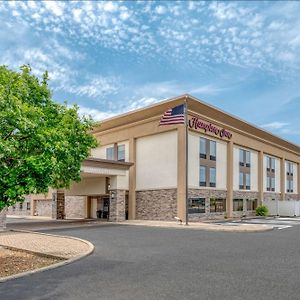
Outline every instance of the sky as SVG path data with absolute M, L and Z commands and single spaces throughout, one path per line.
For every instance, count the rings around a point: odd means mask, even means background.
M 77 104 L 81 114 L 90 114 L 96 120 L 100 120 L 172 97 L 188 93 L 202 100 L 294 143 L 300 146 L 300 2 L 292 1 L 234 1 L 230 2 L 170 1 L 75 1 L 69 2 L 43 1 L 0 1 L 0 64 L 17 71 L 22 64 L 30 64 L 35 75 L 40 76 L 47 69 L 50 77 L 49 85 L 53 92 L 53 99 L 60 103 Z

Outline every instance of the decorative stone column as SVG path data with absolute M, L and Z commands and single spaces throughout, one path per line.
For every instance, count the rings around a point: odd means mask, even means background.
M 125 219 L 125 197 L 126 191 L 124 190 L 111 190 L 110 193 L 110 199 L 109 216 L 109 220 L 118 222 L 126 220 Z
M 65 217 L 65 197 L 64 192 L 59 191 L 52 193 L 52 219 L 64 219 Z
M 231 218 L 233 215 L 233 142 L 231 141 L 229 141 L 227 145 L 227 190 L 226 205 L 226 209 L 227 217 Z

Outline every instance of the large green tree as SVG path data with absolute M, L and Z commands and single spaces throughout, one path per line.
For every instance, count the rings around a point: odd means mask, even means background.
M 48 86 L 48 76 L 46 71 L 41 80 L 32 74 L 30 67 L 25 65 L 20 68 L 20 72 L 13 71 L 4 66 L 0 66 L 0 210 L 24 200 L 24 195 L 34 193 L 46 193 L 49 187 L 60 188 L 66 188 L 70 186 L 71 182 L 80 180 L 80 164 L 89 154 L 91 148 L 97 145 L 95 138 L 89 133 L 93 125 L 93 120 L 89 117 L 79 117 L 77 106 L 70 107 L 54 102 Z

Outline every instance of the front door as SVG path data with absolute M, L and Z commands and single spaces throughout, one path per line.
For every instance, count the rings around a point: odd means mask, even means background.
M 103 198 L 102 196 L 103 204 L 103 219 L 109 219 L 109 208 L 110 200 L 108 196 L 104 196 Z

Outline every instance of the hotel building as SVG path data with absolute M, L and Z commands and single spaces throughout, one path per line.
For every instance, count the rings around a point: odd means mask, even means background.
M 263 203 L 270 207 L 270 212 L 279 203 L 300 205 L 300 147 L 201 101 L 189 95 L 184 95 L 105 120 L 94 129 L 93 133 L 101 145 L 91 151 L 91 156 L 84 161 L 81 168 L 82 176 L 81 182 L 73 184 L 69 190 L 49 191 L 49 195 L 30 195 L 21 207 L 9 208 L 9 214 L 50 215 L 54 218 L 107 218 L 114 221 L 121 221 L 127 219 L 174 220 L 175 216 L 185 221 L 186 211 L 186 190 L 188 190 L 188 210 L 189 220 L 195 221 L 207 218 L 218 218 L 253 215 L 257 206 Z M 160 118 L 167 109 L 183 104 L 187 102 L 188 114 L 188 147 L 186 147 L 185 125 L 177 125 L 159 126 Z M 186 154 L 188 163 L 188 174 L 186 174 Z M 188 175 L 188 189 L 186 189 L 186 175 Z

